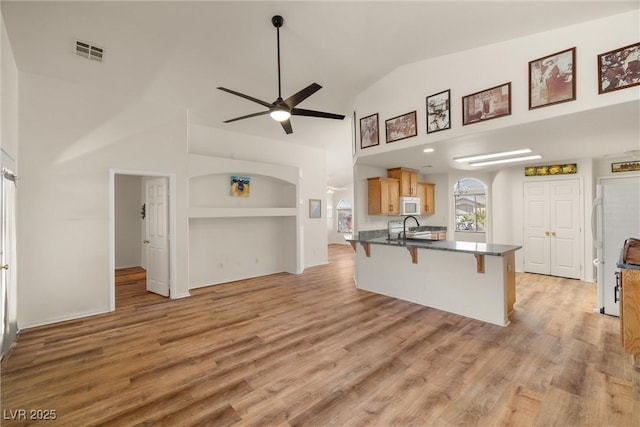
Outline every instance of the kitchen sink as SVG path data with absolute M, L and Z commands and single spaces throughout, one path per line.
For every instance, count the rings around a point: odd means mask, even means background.
M 438 239 L 437 238 L 437 233 L 434 234 L 436 234 L 435 239 L 432 232 L 430 231 L 415 231 L 413 232 L 407 232 L 405 237 L 409 240 L 440 240 Z

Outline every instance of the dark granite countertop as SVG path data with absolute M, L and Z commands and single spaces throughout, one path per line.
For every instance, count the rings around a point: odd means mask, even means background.
M 423 249 L 471 253 L 473 254 L 501 256 L 509 252 L 521 249 L 521 246 L 501 244 L 471 242 L 443 240 L 399 239 L 388 239 L 387 230 L 374 230 L 372 231 L 364 231 L 350 235 L 345 235 L 345 240 L 349 241 L 391 246 L 397 246 L 409 248 L 413 247 Z

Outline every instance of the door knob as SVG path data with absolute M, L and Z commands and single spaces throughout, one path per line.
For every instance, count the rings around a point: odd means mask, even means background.
M 6 264 L 4 265 L 2 265 L 1 269 L 6 270 L 10 269 L 8 268 L 10 267 Z
M 549 231 L 545 231 L 545 235 L 548 236 L 550 235 Z
M 556 234 L 555 232 L 551 232 L 552 236 L 554 236 L 555 238 Z
M 144 241 L 143 239 L 143 243 L 146 244 L 150 243 L 150 241 L 145 239 Z

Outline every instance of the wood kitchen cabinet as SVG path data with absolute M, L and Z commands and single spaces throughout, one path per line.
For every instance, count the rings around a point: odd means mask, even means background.
M 421 200 L 421 214 L 435 214 L 435 184 L 432 183 L 418 182 L 417 186 L 418 190 L 418 196 Z
M 368 211 L 369 215 L 399 215 L 399 191 L 400 185 L 398 179 L 381 177 L 377 177 L 373 178 L 368 178 Z
M 387 170 L 387 176 L 390 178 L 398 179 L 400 186 L 400 196 L 405 197 L 418 197 L 418 171 L 411 169 L 399 167 L 400 168 L 393 168 Z
M 625 351 L 633 355 L 635 369 L 640 370 L 640 270 L 623 268 L 621 272 L 620 307 L 620 315 L 621 337 L 623 346 Z

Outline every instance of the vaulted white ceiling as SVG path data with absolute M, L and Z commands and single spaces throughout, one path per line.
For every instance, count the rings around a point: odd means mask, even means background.
M 314 81 L 324 87 L 302 103 L 299 107 L 343 114 L 350 117 L 357 94 L 400 65 L 632 10 L 639 8 L 639 1 L 410 1 L 406 2 L 392 1 L 225 1 L 58 2 L 6 1 L 1 3 L 6 26 L 19 70 L 97 87 L 147 99 L 164 101 L 188 108 L 191 121 L 234 131 L 333 150 L 328 172 L 338 177 L 351 163 L 351 126 L 349 122 L 315 118 L 292 117 L 293 135 L 285 135 L 280 126 L 266 115 L 228 124 L 221 123 L 226 119 L 263 110 L 260 105 L 217 90 L 216 86 L 222 86 L 271 102 L 277 97 L 276 36 L 270 17 L 279 13 L 286 20 L 281 30 L 282 91 L 285 98 Z M 104 62 L 99 64 L 83 60 L 73 53 L 75 40 L 87 41 L 105 49 Z M 484 25 L 479 31 L 478 22 L 500 22 L 495 25 Z

